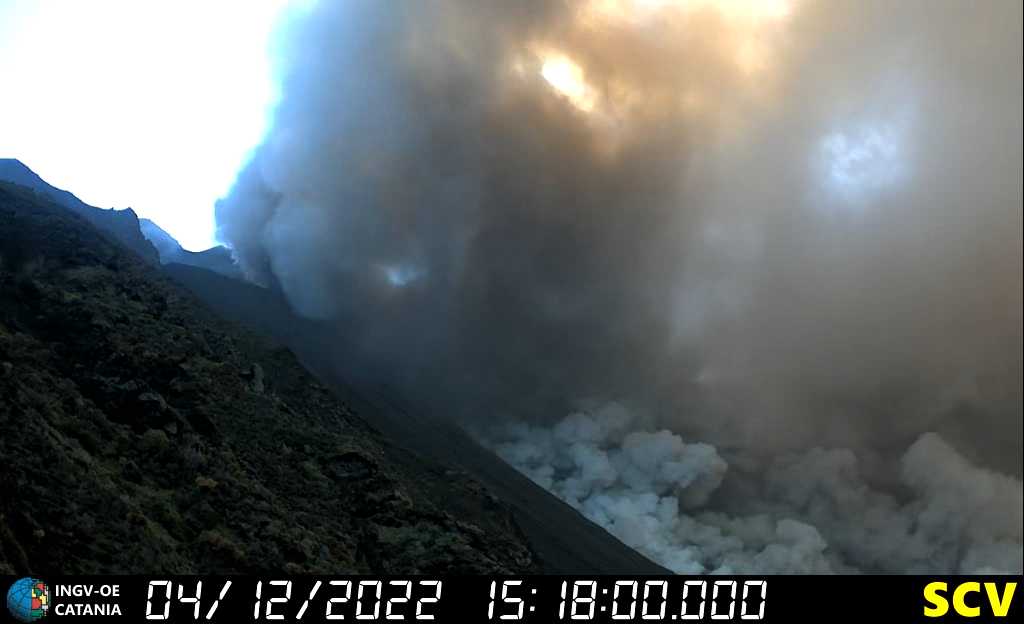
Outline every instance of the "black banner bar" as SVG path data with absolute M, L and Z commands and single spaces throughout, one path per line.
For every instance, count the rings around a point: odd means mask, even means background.
M 496 622 L 521 622 L 529 624 L 645 622 L 656 623 L 713 622 L 876 621 L 883 622 L 1018 621 L 1021 614 L 1020 576 L 675 576 L 657 577 L 569 576 L 440 576 L 207 576 L 92 576 L 0 577 L 7 604 L 0 621 L 151 622 L 187 623 L 198 622 L 426 622 L 461 624 Z

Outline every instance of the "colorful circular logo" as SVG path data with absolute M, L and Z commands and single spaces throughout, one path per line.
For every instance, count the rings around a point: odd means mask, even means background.
M 50 606 L 50 594 L 48 586 L 40 579 L 25 577 L 14 582 L 7 593 L 7 608 L 15 620 L 26 623 L 37 621 L 46 615 Z

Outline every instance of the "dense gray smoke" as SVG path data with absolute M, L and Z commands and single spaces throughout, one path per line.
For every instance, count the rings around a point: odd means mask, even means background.
M 784 484 L 795 462 L 830 466 L 838 475 L 804 487 L 835 491 L 835 505 L 814 505 L 779 485 L 757 505 L 713 521 L 682 512 L 655 531 L 673 554 L 700 530 L 718 530 L 741 546 L 690 558 L 702 570 L 756 565 L 753 542 L 793 539 L 807 547 L 807 557 L 762 568 L 958 569 L 1020 567 L 1020 482 L 989 474 L 981 465 L 1020 476 L 1022 426 L 1022 14 L 1020 2 L 801 2 L 797 0 L 605 0 L 433 2 L 322 2 L 298 10 L 282 28 L 278 58 L 282 97 L 269 135 L 216 211 L 221 235 L 252 279 L 281 288 L 302 314 L 334 321 L 337 357 L 367 362 L 407 403 L 467 422 L 515 422 L 521 434 L 495 433 L 497 447 L 535 477 L 542 464 L 514 459 L 559 430 L 558 422 L 584 399 L 625 400 L 642 419 L 594 443 L 605 452 L 646 431 L 715 443 L 678 448 L 697 465 L 693 483 L 670 485 L 690 472 L 646 475 L 652 499 L 724 509 L 741 497 L 743 465 L 760 466 Z M 945 469 L 956 483 L 997 480 L 1010 499 L 986 499 L 978 508 L 1010 514 L 1011 527 L 962 522 L 955 537 L 900 525 L 959 486 L 929 481 Z M 882 553 L 853 552 L 856 536 L 837 519 L 861 502 L 882 517 L 893 546 Z M 570 463 L 556 447 L 547 486 L 571 501 Z M 1017 561 L 986 558 L 987 547 L 1009 541 Z M 768 524 L 751 526 L 748 514 L 763 514 Z
M 666 430 L 650 430 L 622 405 L 609 404 L 572 414 L 551 428 L 514 423 L 488 432 L 483 436 L 504 459 L 633 547 L 677 573 L 904 572 L 1019 573 L 1022 568 L 1022 534 L 1024 495 L 1020 481 L 970 464 L 935 433 L 923 434 L 895 463 L 891 470 L 904 493 L 898 497 L 870 485 L 864 460 L 849 450 L 817 448 L 783 455 L 757 467 L 731 466 L 712 445 L 688 442 Z

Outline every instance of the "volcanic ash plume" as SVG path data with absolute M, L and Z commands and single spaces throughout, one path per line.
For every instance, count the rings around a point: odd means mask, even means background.
M 759 474 L 739 474 L 727 500 L 715 500 L 728 470 L 728 464 L 711 445 L 685 442 L 677 433 L 650 430 L 623 406 L 614 403 L 572 414 L 551 428 L 515 423 L 489 432 L 484 438 L 505 460 L 630 545 L 677 573 L 751 573 L 898 572 L 1021 573 L 1024 490 L 1020 481 L 972 465 L 935 434 L 923 434 L 900 458 L 897 469 L 901 496 L 874 489 L 865 479 L 863 462 L 850 450 L 817 448 L 776 458 Z
M 913 516 L 906 505 L 937 505 L 948 493 L 910 469 L 919 462 L 951 467 L 950 480 L 989 479 L 977 463 L 1019 476 L 1022 444 L 1021 4 L 1013 2 L 802 2 L 798 0 L 605 0 L 433 2 L 322 2 L 298 8 L 281 30 L 277 62 L 282 96 L 267 138 L 217 209 L 219 231 L 251 278 L 283 290 L 302 314 L 331 321 L 330 347 L 342 369 L 357 370 L 414 408 L 470 422 L 522 421 L 543 431 L 584 397 L 627 401 L 653 420 L 643 431 L 670 431 L 630 440 L 673 447 L 674 434 L 731 449 L 727 464 L 777 465 L 776 456 L 800 453 L 836 466 L 871 464 L 870 472 L 813 486 L 842 497 L 856 491 L 889 525 Z M 962 566 L 986 544 L 1019 537 L 1019 511 L 995 498 L 983 504 L 1017 519 L 1017 533 L 986 523 L 971 527 L 963 554 L 943 559 L 934 541 L 912 553 L 889 547 L 886 559 L 822 552 L 811 528 L 834 549 L 842 549 L 840 508 L 808 504 L 825 517 L 814 517 L 780 487 L 774 500 L 794 512 L 755 511 L 771 520 L 709 520 L 684 513 L 664 526 L 688 522 L 744 545 L 689 559 L 704 570 L 746 564 L 769 534 L 797 546 L 809 569 L 842 563 L 867 569 Z M 645 501 L 660 504 L 673 489 L 710 494 L 709 506 L 736 502 L 712 447 L 685 445 L 670 452 L 707 464 L 695 474 L 663 473 L 661 465 L 637 466 L 630 474 L 651 470 Z M 921 539 L 915 528 L 885 532 L 908 550 Z M 875 486 L 914 492 L 908 501 L 886 498 Z M 572 501 L 573 489 L 552 476 L 552 489 Z

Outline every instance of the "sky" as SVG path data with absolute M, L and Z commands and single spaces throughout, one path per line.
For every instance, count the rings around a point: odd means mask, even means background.
M 4 82 L 0 99 L 0 157 L 18 158 L 51 184 L 72 191 L 85 202 L 100 207 L 132 208 L 141 216 L 154 220 L 189 249 L 202 250 L 215 244 L 214 201 L 228 191 L 240 167 L 264 135 L 275 100 L 270 54 L 273 26 L 289 0 L 241 0 L 149 2 L 130 0 L 0 0 L 0 76 Z
M 289 0 L 138 2 L 131 0 L 0 0 L 0 71 L 5 87 L 0 103 L 0 157 L 19 158 L 51 184 L 72 191 L 87 203 L 100 207 L 130 208 L 158 223 L 188 249 L 202 250 L 215 244 L 214 201 L 227 194 L 240 168 L 265 136 L 278 95 L 272 67 L 273 32 L 286 7 L 310 6 L 314 3 Z M 837 133 L 825 147 L 831 164 L 830 179 L 843 193 L 860 193 L 873 163 L 891 160 L 891 134 L 870 128 L 859 134 Z M 541 68 L 544 79 L 585 108 L 591 95 L 577 75 L 578 69 L 566 58 L 553 57 Z M 785 0 L 767 0 L 755 3 L 723 2 L 723 8 L 762 8 L 753 16 L 770 22 L 785 17 Z M 644 0 L 638 6 L 659 5 L 660 0 Z

